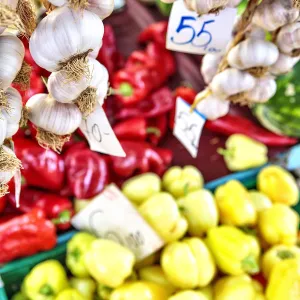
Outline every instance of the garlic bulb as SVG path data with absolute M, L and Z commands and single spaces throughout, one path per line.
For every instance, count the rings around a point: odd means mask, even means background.
M 238 6 L 241 2 L 243 0 L 229 0 L 227 6 L 230 7 L 234 7 Z
M 5 27 L 1 27 L 0 25 L 0 35 L 4 32 L 6 28 Z
M 273 31 L 287 24 L 295 21 L 299 16 L 299 9 L 293 7 L 293 0 L 264 0 L 257 8 L 254 15 L 252 22 L 262 28 L 268 31 Z
M 273 64 L 277 61 L 279 54 L 278 48 L 273 43 L 260 39 L 248 38 L 237 45 L 230 50 L 227 57 L 229 65 L 238 69 L 243 70 L 258 67 L 267 67 Z
M 288 55 L 281 53 L 280 53 L 278 58 L 276 62 L 271 66 L 269 70 L 271 74 L 278 76 L 279 75 L 285 74 L 291 71 L 295 64 L 299 61 L 300 57 L 292 57 Z
M 259 103 L 263 103 L 267 101 L 275 95 L 277 87 L 276 82 L 272 77 L 266 77 L 264 78 L 260 78 L 256 80 L 256 83 L 254 88 L 246 93 L 245 97 L 251 102 Z
M 185 0 L 185 3 L 188 8 L 189 9 L 196 12 L 200 15 L 216 12 L 220 9 L 224 8 L 227 5 L 228 1 L 229 0 Z
M 214 120 L 226 115 L 229 111 L 230 103 L 229 101 L 220 99 L 214 96 L 215 95 L 211 95 L 200 101 L 197 105 L 197 110 L 206 116 L 206 118 L 210 120 Z M 197 95 L 196 98 L 197 100 Z
M 276 42 L 281 52 L 293 56 L 295 55 L 298 56 L 300 55 L 299 48 L 300 50 L 300 23 L 296 22 L 296 23 L 289 24 L 281 28 L 277 36 Z
M 14 136 L 12 135 L 15 135 L 19 129 L 19 123 L 7 123 L 6 136 L 6 138 L 10 138 Z
M 6 118 L 8 124 L 13 123 L 19 124 L 21 118 L 22 112 L 22 98 L 19 92 L 15 89 L 11 87 L 9 87 L 5 92 L 7 99 L 9 107 L 9 111 L 3 110 L 2 113 L 5 118 Z
M 247 39 L 248 38 L 260 39 L 265 40 L 266 36 L 266 33 L 264 29 L 253 24 L 252 23 L 249 27 L 249 30 L 247 30 L 246 35 Z
M 210 85 L 211 90 L 216 97 L 223 99 L 225 99 L 231 96 L 239 94 L 250 90 L 254 87 L 256 82 L 253 76 L 246 72 L 231 68 L 228 68 L 222 72 L 217 74 L 213 79 Z
M 218 67 L 223 57 L 222 55 L 218 54 L 207 54 L 203 56 L 201 67 L 201 73 L 206 84 L 209 84 L 213 78 L 216 74 L 218 69 Z
M 86 62 L 85 58 L 87 54 L 95 49 L 99 49 L 102 39 L 104 31 L 103 23 L 99 17 L 93 13 L 85 10 L 81 11 L 75 11 L 65 6 L 56 9 L 49 14 L 41 21 L 32 35 L 29 44 L 32 57 L 39 66 L 51 72 L 54 72 L 64 68 L 68 65 L 76 64 L 75 66 L 74 73 L 78 71 L 77 64 Z M 83 76 L 81 73 L 79 77 Z
M 0 119 L 0 144 L 2 145 L 6 137 L 7 127 L 7 121 L 5 117 L 1 116 Z
M 0 89 L 6 90 L 11 84 L 20 70 L 21 68 L 25 53 L 25 49 L 22 43 L 16 36 L 8 34 L 4 34 L 0 36 Z

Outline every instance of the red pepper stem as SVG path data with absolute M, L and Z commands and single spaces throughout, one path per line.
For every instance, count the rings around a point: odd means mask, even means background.
M 127 82 L 124 82 L 120 84 L 118 89 L 116 89 L 110 88 L 108 94 L 109 95 L 120 95 L 124 97 L 129 97 L 133 95 L 134 89 L 131 84 Z
M 62 224 L 68 223 L 69 222 L 71 218 L 71 214 L 69 210 L 64 210 L 59 213 L 58 218 L 55 218 L 51 220 L 53 224 L 57 225 Z
M 154 127 L 147 127 L 146 132 L 146 133 L 150 134 L 154 134 L 154 135 L 159 137 L 161 134 L 161 132 L 158 128 Z

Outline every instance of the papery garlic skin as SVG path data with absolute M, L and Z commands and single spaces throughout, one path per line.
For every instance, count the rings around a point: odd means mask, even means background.
M 241 42 L 231 49 L 228 55 L 227 59 L 230 66 L 242 70 L 244 70 L 255 67 L 267 67 L 273 64 L 277 61 L 279 54 L 278 48 L 273 43 L 260 39 L 249 38 Z
M 236 7 L 243 1 L 241 0 L 229 0 L 227 6 L 228 7 Z
M 13 123 L 19 124 L 22 114 L 22 98 L 19 92 L 15 88 L 9 87 L 5 92 L 7 99 L 9 107 L 9 113 L 5 110 L 2 111 L 3 116 L 6 118 L 8 124 Z
M 68 1 L 66 0 L 49 0 L 47 1 L 55 6 L 60 7 L 68 4 Z
M 2 145 L 5 139 L 6 139 L 7 125 L 7 121 L 5 117 L 1 116 L 0 119 L 0 144 Z
M 276 82 L 272 77 L 264 77 L 266 78 L 262 78 L 256 79 L 256 83 L 254 88 L 246 93 L 245 97 L 252 102 L 257 103 L 263 103 L 267 101 L 275 95 L 277 87 Z
M 268 31 L 273 31 L 287 24 L 295 21 L 299 16 L 299 9 L 293 7 L 293 0 L 264 0 L 257 8 L 254 15 L 252 22 L 262 28 Z
M 210 12 L 219 8 L 223 8 L 224 7 L 228 4 L 228 0 L 185 0 L 185 3 L 188 8 L 193 11 L 197 12 L 197 14 L 201 15 L 206 14 Z
M 19 129 L 19 123 L 7 123 L 6 136 L 6 138 L 10 138 L 14 136 L 17 132 Z
M 56 9 L 49 14 L 40 22 L 30 39 L 29 45 L 31 54 L 36 63 L 41 67 L 51 72 L 57 71 L 61 68 L 60 64 L 68 61 L 72 56 L 85 53 L 88 51 L 92 51 L 95 49 L 99 49 L 99 45 L 101 44 L 104 31 L 104 27 L 100 18 L 93 13 L 86 10 L 80 11 L 75 11 L 65 6 Z
M 230 106 L 230 102 L 226 100 L 223 100 L 218 98 L 213 95 L 211 95 L 200 101 L 197 105 L 197 111 L 205 115 L 207 119 L 211 120 L 215 120 L 226 115 L 229 111 Z M 196 98 L 197 100 L 197 95 Z
M 300 57 L 292 57 L 288 55 L 281 53 L 280 53 L 278 58 L 276 62 L 271 66 L 269 70 L 271 74 L 278 76 L 279 75 L 285 74 L 291 71 L 296 63 L 299 61 Z
M 4 34 L 0 36 L 0 89 L 6 90 L 11 84 L 20 70 L 22 65 L 25 53 L 25 49 L 23 44 L 16 36 L 9 34 Z
M 17 170 L 13 169 L 10 171 L 0 171 L 0 184 L 3 185 L 8 183 L 13 177 L 16 171 Z M 16 158 L 16 156 L 14 152 L 11 149 L 4 145 L 1 145 L 2 149 L 8 154 Z
M 232 68 L 228 68 L 215 76 L 210 84 L 210 88 L 215 96 L 222 99 L 226 99 L 230 96 L 245 92 L 254 88 L 256 82 L 255 78 L 251 75 L 249 73 Z
M 26 106 L 29 111 L 29 120 L 38 127 L 46 131 L 51 132 L 57 135 L 67 135 L 72 133 L 79 127 L 82 120 L 82 115 L 78 108 L 75 104 L 71 104 L 63 103 L 58 102 L 47 94 L 36 94 L 27 101 Z
M 296 22 L 296 23 L 289 24 L 281 28 L 277 36 L 276 43 L 281 52 L 286 53 L 284 54 L 292 55 L 292 54 L 294 50 L 298 50 L 300 47 L 300 23 Z
M 6 28 L 5 27 L 1 27 L 0 25 L 0 35 L 4 32 Z
M 215 75 L 216 75 L 218 68 L 219 65 L 223 57 L 222 55 L 218 54 L 211 54 L 209 53 L 204 55 L 202 60 L 201 67 L 201 73 L 206 84 L 209 84 L 212 80 Z

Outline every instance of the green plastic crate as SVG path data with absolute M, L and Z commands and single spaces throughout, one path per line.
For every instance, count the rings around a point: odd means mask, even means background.
M 17 291 L 18 291 L 23 280 L 27 273 L 37 264 L 43 261 L 50 259 L 56 259 L 64 263 L 65 259 L 66 245 L 67 241 L 73 236 L 76 231 L 72 231 L 62 235 L 58 239 L 58 246 L 50 251 L 40 253 L 30 257 L 25 258 L 9 263 L 1 268 L 0 269 L 0 300 L 7 300 Z M 218 186 L 223 184 L 232 179 L 238 180 L 242 182 L 248 189 L 252 189 L 256 187 L 256 177 L 261 168 L 257 168 L 248 171 L 236 173 L 226 176 L 210 182 L 205 185 L 205 188 L 214 191 Z M 299 204 L 293 208 L 300 214 L 300 204 Z M 3 281 L 4 285 L 1 283 Z

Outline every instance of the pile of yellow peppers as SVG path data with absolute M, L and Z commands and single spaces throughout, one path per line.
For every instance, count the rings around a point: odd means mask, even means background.
M 129 250 L 113 241 L 97 238 L 88 233 L 79 232 L 69 241 L 67 248 L 66 265 L 71 276 L 67 276 L 66 269 L 56 260 L 45 261 L 34 267 L 24 280 L 21 291 L 12 300 L 187 300 L 293 300 L 300 299 L 300 249 L 297 245 L 299 218 L 297 214 L 291 207 L 299 202 L 299 191 L 292 175 L 279 166 L 267 166 L 259 174 L 257 180 L 257 190 L 247 190 L 240 182 L 233 180 L 227 182 L 216 189 L 214 194 L 203 188 L 203 179 L 201 173 L 193 166 L 171 167 L 162 178 L 150 173 L 137 176 L 124 183 L 122 190 L 139 212 L 165 242 L 165 247 L 142 261 L 137 262 L 133 253 Z

